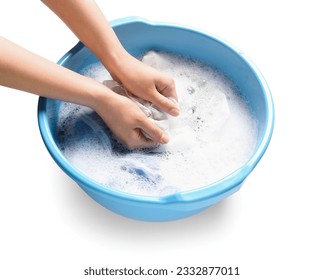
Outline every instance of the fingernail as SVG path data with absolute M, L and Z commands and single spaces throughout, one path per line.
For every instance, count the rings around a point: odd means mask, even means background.
M 180 110 L 178 108 L 174 108 L 170 110 L 170 114 L 174 116 L 178 116 L 180 114 Z
M 168 136 L 164 134 L 161 138 L 160 141 L 161 144 L 167 144 L 169 141 L 169 137 Z

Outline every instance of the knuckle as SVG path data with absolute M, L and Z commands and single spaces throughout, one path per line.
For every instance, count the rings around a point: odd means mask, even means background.
M 165 89 L 169 91 L 170 92 L 176 91 L 175 90 L 176 87 L 174 79 L 172 77 L 168 76 L 166 78 L 166 87 Z
M 171 90 L 175 90 L 175 86 L 176 87 L 174 79 L 171 77 L 169 77 L 169 79 L 168 84 Z

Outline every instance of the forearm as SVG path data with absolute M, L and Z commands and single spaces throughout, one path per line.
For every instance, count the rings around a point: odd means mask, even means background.
M 126 52 L 120 43 L 115 33 L 97 5 L 94 0 L 41 0 L 56 14 L 57 14 L 82 42 L 93 52 L 109 71 L 114 72 L 115 65 L 113 65 L 119 61 L 119 58 L 127 54 Z
M 43 0 L 43 2 L 59 16 L 88 48 L 93 52 L 106 68 L 114 79 L 123 84 L 125 88 L 133 94 L 154 104 L 163 111 L 175 116 L 179 115 L 179 109 L 177 105 L 168 98 L 177 99 L 175 87 L 173 79 L 146 65 L 132 56 L 124 49 L 116 35 L 94 0 Z
M 28 51 L 1 37 L 0 38 L 0 85 L 9 87 L 36 94 L 42 96 L 66 101 L 88 106 L 93 107 L 100 93 L 107 91 L 105 87 L 99 83 L 89 78 L 83 76 L 56 64 Z

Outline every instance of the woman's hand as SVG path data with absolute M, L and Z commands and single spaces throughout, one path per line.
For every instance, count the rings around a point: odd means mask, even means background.
M 104 65 L 116 81 L 120 82 L 131 93 L 154 104 L 161 110 L 174 116 L 179 115 L 179 109 L 176 103 L 170 99 L 177 101 L 177 97 L 174 82 L 172 78 L 145 64 L 130 55 L 124 48 L 107 20 L 97 5 L 95 1 L 90 0 L 86 1 L 80 0 L 42 0 L 45 4 L 57 14 L 75 34 L 96 56 Z M 167 141 L 167 138 L 159 128 L 155 125 L 129 100 L 124 97 L 114 97 L 115 106 L 109 106 L 109 102 L 105 101 L 94 108 L 100 115 L 120 140 L 129 147 L 138 147 L 151 145 L 155 142 L 162 143 Z M 153 140 L 146 140 L 141 133 L 143 129 Z M 88 102 L 87 100 L 83 101 L 79 99 L 78 103 L 84 104 Z M 101 99 L 107 101 L 107 97 Z M 70 93 L 75 94 L 75 91 Z
M 105 94 L 100 95 L 97 99 L 93 108 L 101 117 L 111 130 L 118 140 L 131 149 L 155 147 L 158 143 L 162 144 L 166 144 L 169 140 L 167 135 L 149 119 L 146 116 L 135 103 L 128 98 L 117 94 L 107 89 Z M 143 135 L 143 131 L 150 136 L 150 139 Z
M 113 61 L 109 61 L 109 64 L 105 65 L 113 78 L 124 86 L 131 93 L 156 105 L 161 110 L 173 116 L 179 115 L 179 108 L 175 101 L 177 101 L 177 97 L 174 80 L 170 77 L 134 58 L 124 50 L 122 50 L 120 55 Z
M 0 37 L 0 79 L 0 85 L 7 86 L 40 95 L 46 97 L 88 106 L 97 112 L 120 141 L 130 148 L 138 148 L 151 147 L 159 143 L 164 144 L 168 142 L 168 138 L 159 127 L 156 126 L 141 110 L 133 101 L 112 91 L 102 84 L 92 79 L 83 76 L 47 60 L 24 49 L 5 39 Z M 150 139 L 145 138 L 142 131 L 149 135 Z
M 154 104 L 163 111 L 177 117 L 179 113 L 179 109 L 175 102 L 172 102 L 169 98 L 177 100 L 177 96 L 173 79 L 146 65 L 129 54 L 122 45 L 105 17 L 97 5 L 95 1 L 69 0 L 43 0 L 43 2 L 57 14 L 71 29 L 78 37 L 100 60 L 111 74 L 115 80 L 123 84 L 127 90 L 133 94 Z

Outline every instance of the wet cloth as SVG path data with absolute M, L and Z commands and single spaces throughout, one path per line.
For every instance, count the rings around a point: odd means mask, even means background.
M 222 74 L 201 63 L 166 53 L 148 52 L 141 60 L 174 79 L 181 113 L 178 117 L 173 117 L 161 112 L 149 103 L 131 95 L 119 84 L 111 80 L 103 66 L 99 70 L 103 72 L 98 82 L 104 83 L 115 91 L 133 100 L 153 122 L 167 130 L 170 140 L 167 144 L 151 149 L 142 149 L 129 150 L 116 139 L 99 115 L 89 108 L 73 104 L 61 105 L 58 126 L 58 136 L 62 153 L 75 167 L 94 180 L 107 187 L 134 194 L 159 196 L 180 191 L 184 191 L 207 185 L 226 176 L 244 164 L 254 149 L 257 137 L 257 126 L 249 113 L 247 104 L 237 94 L 237 87 Z
M 104 83 L 103 84 L 115 92 L 119 94 L 127 97 L 133 101 L 145 114 L 148 118 L 168 135 L 169 133 L 169 122 L 168 115 L 164 112 L 161 111 L 153 104 L 152 103 L 135 96 L 128 92 L 122 85 L 117 82 L 113 80 L 106 80 L 102 82 Z M 150 138 L 150 136 L 143 131 L 144 136 L 148 138 Z M 176 104 L 176 100 L 171 100 L 174 101 Z

